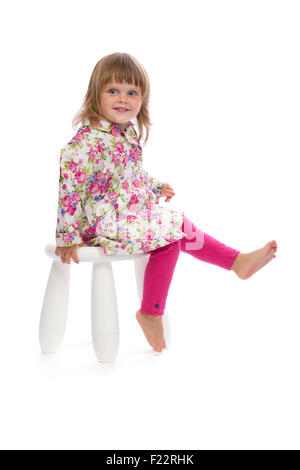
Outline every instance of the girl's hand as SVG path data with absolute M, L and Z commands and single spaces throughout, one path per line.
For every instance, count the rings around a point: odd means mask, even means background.
M 62 263 L 70 264 L 70 261 L 72 257 L 73 261 L 79 264 L 79 261 L 77 251 L 77 246 L 73 245 L 75 246 L 67 247 L 56 247 L 55 253 L 57 256 L 61 256 L 61 259 Z M 78 246 L 86 246 L 86 245 L 82 243 Z
M 165 183 L 163 185 L 162 191 L 161 189 L 160 197 L 164 197 L 166 196 L 165 202 L 169 202 L 171 199 L 175 194 L 174 190 L 173 189 L 169 184 Z

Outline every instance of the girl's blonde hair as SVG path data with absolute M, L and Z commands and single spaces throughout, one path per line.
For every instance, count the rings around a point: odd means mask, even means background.
M 142 98 L 142 104 L 138 115 L 136 116 L 139 133 L 139 139 L 143 138 L 143 130 L 146 129 L 146 136 L 143 145 L 147 142 L 151 125 L 148 108 L 150 92 L 150 85 L 147 73 L 143 67 L 131 54 L 117 52 L 108 55 L 99 60 L 95 66 L 91 76 L 86 94 L 82 105 L 80 109 L 73 119 L 72 124 L 73 128 L 87 119 L 90 121 L 96 121 L 107 118 L 101 113 L 100 102 L 101 97 L 106 85 L 111 82 L 133 84 L 141 88 Z

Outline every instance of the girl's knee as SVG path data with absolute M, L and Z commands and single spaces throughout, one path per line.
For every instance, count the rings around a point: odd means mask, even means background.
M 179 256 L 180 249 L 181 251 L 180 244 L 180 240 L 176 240 L 176 241 L 162 247 L 160 247 L 154 250 L 152 253 L 167 253 L 178 254 Z

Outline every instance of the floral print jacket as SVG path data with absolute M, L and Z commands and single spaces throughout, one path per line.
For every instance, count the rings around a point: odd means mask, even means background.
M 100 246 L 106 255 L 115 255 L 145 253 L 169 244 L 186 236 L 182 229 L 184 213 L 169 209 L 158 205 L 163 183 L 152 177 L 143 169 L 142 148 L 132 121 L 128 123 L 124 132 L 116 123 L 103 119 L 96 122 L 85 121 L 70 142 L 60 150 L 60 169 L 56 235 L 56 245 L 60 247 L 78 245 L 83 243 L 89 246 Z

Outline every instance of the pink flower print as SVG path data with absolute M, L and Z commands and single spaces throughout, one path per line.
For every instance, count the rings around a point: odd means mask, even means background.
M 126 180 L 123 184 L 123 190 L 124 188 L 126 192 L 127 191 L 129 187 L 129 185 L 127 181 Z
M 97 172 L 96 179 L 99 181 L 105 178 L 105 174 L 103 172 L 99 172 L 98 174 Z
M 95 226 L 92 225 L 89 229 L 89 233 L 93 235 L 95 235 L 96 231 L 95 233 Z
M 96 182 L 94 182 L 90 184 L 88 188 L 88 193 L 92 195 L 98 193 L 100 189 L 100 187 L 98 183 Z
M 73 162 L 69 162 L 68 167 L 69 170 L 73 173 L 75 173 L 77 169 L 77 163 L 76 163 L 72 161 Z
M 99 142 L 98 142 L 95 147 L 98 153 L 102 154 L 105 146 L 104 145 L 103 143 Z
M 78 143 L 83 139 L 83 135 L 82 137 L 80 133 L 78 133 L 74 136 L 73 140 Z
M 84 171 L 80 169 L 75 173 L 75 178 L 78 184 L 84 183 L 86 179 L 86 175 Z
M 62 187 L 63 191 L 64 190 L 67 188 L 66 184 L 63 184 Z
M 114 191 L 110 193 L 109 192 L 108 196 L 110 200 L 115 200 L 119 197 L 118 196 L 117 192 Z
M 74 223 L 73 226 L 75 230 L 79 228 L 80 226 L 80 221 L 78 221 Z
M 116 137 L 119 135 L 117 134 L 119 134 L 117 129 L 115 128 L 117 127 L 112 127 L 111 130 L 112 135 Z
M 67 196 L 64 196 L 62 200 L 62 204 L 64 207 L 68 207 L 70 206 L 72 201 L 71 202 L 71 197 L 69 195 L 65 195 Z
M 99 186 L 100 190 L 100 194 L 105 194 L 107 192 L 108 188 L 108 184 L 106 183 L 103 185 L 101 185 Z M 105 202 L 107 202 L 106 200 Z
M 147 201 L 146 205 L 149 210 L 150 208 L 150 210 L 154 208 L 154 206 L 153 202 Z
M 136 178 L 133 182 L 136 187 L 140 187 L 141 185 L 139 180 L 137 179 Z
M 147 176 L 145 175 L 146 176 L 142 177 L 143 183 L 145 186 L 149 183 L 149 180 Z
M 90 128 L 88 127 L 85 128 L 81 130 L 81 134 L 88 133 L 90 132 Z
M 71 240 L 71 235 L 68 233 L 67 233 L 63 235 L 63 240 L 65 244 L 68 244 Z
M 65 174 L 63 175 L 65 179 L 69 179 L 69 175 L 67 173 L 63 173 Z
M 74 195 L 72 197 L 72 201 L 79 202 L 80 200 L 80 194 L 78 193 L 74 193 Z
M 149 240 L 153 240 L 155 236 L 155 233 L 150 229 L 144 232 L 145 237 Z
M 124 148 L 123 144 L 119 141 L 118 141 L 115 146 L 115 150 L 116 148 L 117 152 L 122 153 L 124 149 Z
M 102 223 L 100 222 L 98 222 L 96 226 L 96 229 L 95 230 L 98 235 L 102 235 L 104 232 L 104 228 Z
M 94 160 L 97 154 L 97 150 L 92 148 L 91 148 L 88 154 L 88 155 L 90 159 Z
M 148 219 L 149 218 L 147 212 L 143 211 L 142 210 L 140 217 L 144 220 Z
M 76 205 L 74 206 L 69 206 L 67 209 L 67 211 L 71 216 L 74 215 L 75 211 L 76 213 Z
M 82 130 L 81 130 L 77 132 L 77 133 L 73 139 L 74 141 L 79 142 L 83 139 L 83 134 L 91 131 L 89 130 L 91 129 L 87 128 Z
M 118 154 L 114 154 L 112 157 L 112 159 L 113 163 L 117 165 L 118 163 L 119 165 L 120 160 L 120 156 Z
M 138 218 L 134 215 L 128 215 L 127 217 L 127 221 L 132 222 L 136 219 Z
M 142 241 L 141 246 L 143 251 L 146 252 L 150 250 L 151 246 L 151 241 L 146 242 Z
M 122 249 L 124 250 L 126 248 L 126 244 L 123 243 L 121 246 Z
M 154 195 L 154 193 L 150 190 L 147 188 L 146 191 L 148 196 L 151 197 L 149 196 L 153 197 Z
M 138 203 L 138 198 L 136 194 L 132 194 L 130 201 L 130 204 L 134 203 Z
M 129 210 L 133 212 L 136 212 L 138 207 L 138 204 L 130 204 L 129 206 Z
M 139 150 L 135 150 L 132 156 L 133 156 L 134 162 L 136 164 L 138 160 L 139 159 L 141 154 Z
M 129 159 L 129 155 L 127 154 L 123 159 L 123 161 L 122 162 L 124 167 L 126 167 L 127 163 Z

